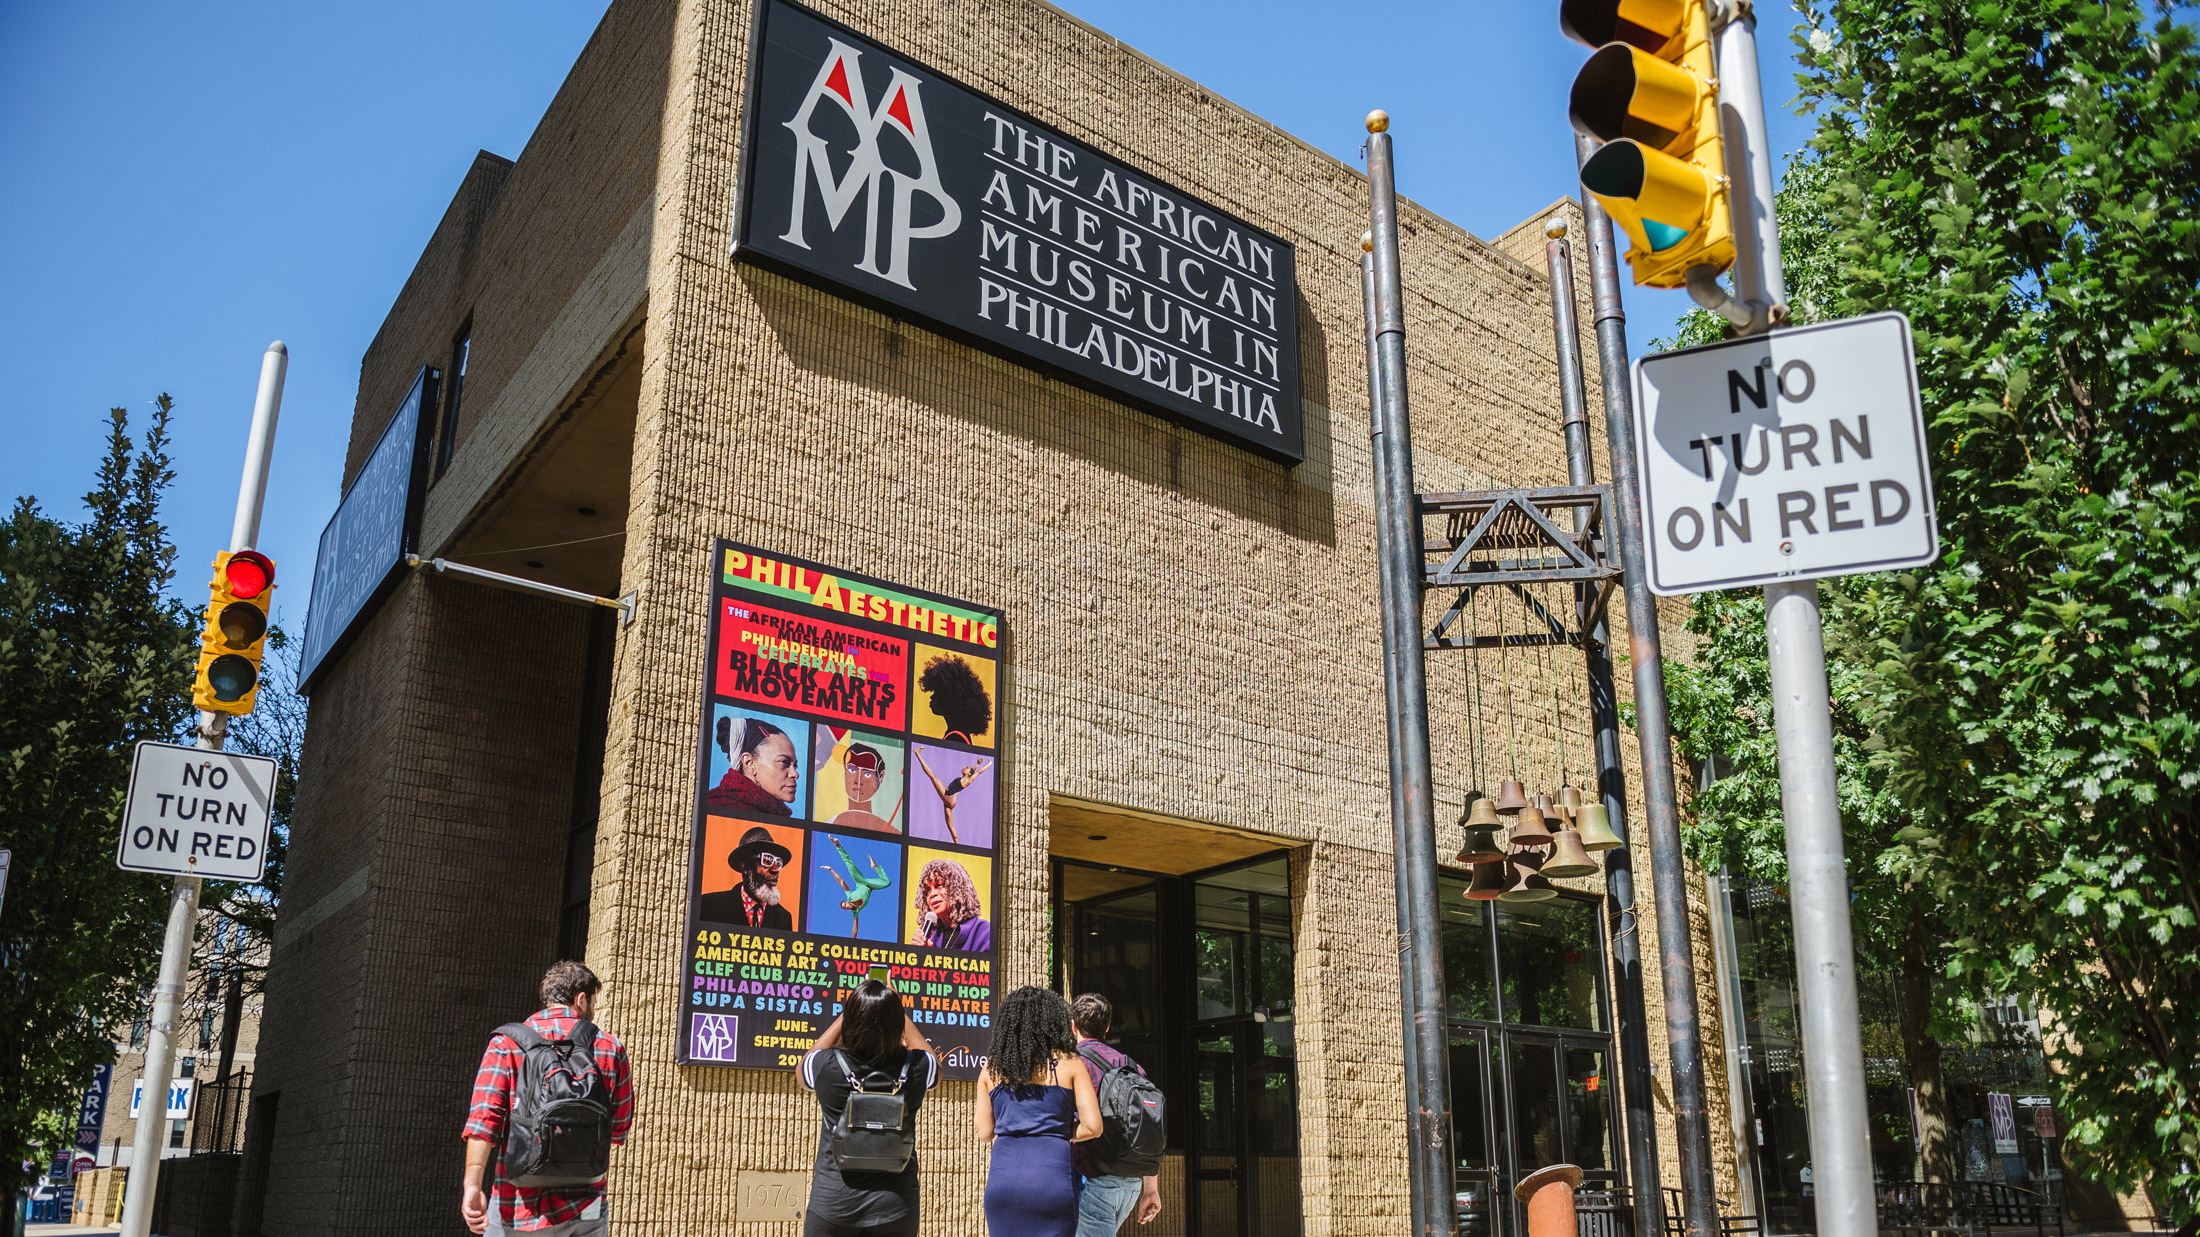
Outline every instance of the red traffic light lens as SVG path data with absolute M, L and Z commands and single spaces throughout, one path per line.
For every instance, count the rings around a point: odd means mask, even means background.
M 205 675 L 209 690 L 216 699 L 224 703 L 234 703 L 252 691 L 257 681 L 257 668 L 246 658 L 231 653 L 216 658 L 208 665 Z
M 232 596 L 247 599 L 257 598 L 271 586 L 274 575 L 274 564 L 265 556 L 253 551 L 242 551 L 232 555 L 224 565 L 223 572 L 226 589 Z

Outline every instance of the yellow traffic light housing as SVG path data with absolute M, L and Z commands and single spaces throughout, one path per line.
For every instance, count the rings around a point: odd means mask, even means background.
M 1724 272 L 1736 259 L 1731 204 L 1710 37 L 1709 8 L 1705 0 L 1561 0 L 1561 27 L 1569 37 L 1598 49 L 1575 80 L 1569 111 L 1575 128 L 1606 143 L 1581 166 L 1582 187 L 1600 201 L 1633 242 L 1626 256 L 1638 286 L 1682 287 L 1695 266 Z
M 240 715 L 249 713 L 255 705 L 274 582 L 274 565 L 270 559 L 252 550 L 217 554 L 193 690 L 193 705 L 200 710 Z

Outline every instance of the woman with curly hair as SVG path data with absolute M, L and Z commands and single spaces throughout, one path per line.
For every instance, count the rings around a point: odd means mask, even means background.
M 985 685 L 963 657 L 951 654 L 941 654 L 929 659 L 919 678 L 919 686 L 929 694 L 931 711 L 941 718 L 946 727 L 945 738 L 964 743 L 976 743 L 975 737 L 988 732 L 992 718 L 992 704 Z
M 1057 993 L 1028 984 L 1006 995 L 994 1016 L 991 1055 L 981 1072 L 974 1124 L 981 1142 L 991 1143 L 991 1166 L 983 1201 L 989 1232 L 994 1237 L 1074 1237 L 1077 1226 L 1078 1190 L 1070 1144 L 1098 1137 L 1104 1126 L 1091 1076 L 1077 1056 L 1068 1003 Z
M 971 876 L 959 862 L 936 858 L 925 865 L 915 886 L 911 941 L 934 948 L 970 952 L 984 952 L 992 947 L 990 922 L 982 916 L 982 903 Z

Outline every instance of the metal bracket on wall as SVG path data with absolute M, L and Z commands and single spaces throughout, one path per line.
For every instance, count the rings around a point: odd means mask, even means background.
M 1456 588 L 1460 591 L 1430 629 L 1424 644 L 1429 649 L 1492 648 L 1553 644 L 1581 645 L 1598 623 L 1620 574 L 1609 538 L 1611 491 L 1606 484 L 1420 495 L 1418 505 L 1424 531 L 1441 518 L 1441 531 L 1423 532 L 1423 586 L 1430 590 Z M 1548 629 L 1546 634 L 1491 635 L 1464 630 L 1471 600 L 1478 589 L 1500 586 L 1515 592 Z M 1574 584 L 1577 612 L 1572 627 L 1544 607 L 1523 585 Z
M 407 555 L 406 564 L 413 568 L 431 568 L 440 574 L 452 574 L 494 587 L 546 596 L 576 604 L 614 609 L 620 612 L 619 626 L 622 630 L 631 625 L 638 609 L 638 590 L 630 590 L 617 599 L 596 595 L 454 562 L 442 558 L 424 559 L 417 555 Z

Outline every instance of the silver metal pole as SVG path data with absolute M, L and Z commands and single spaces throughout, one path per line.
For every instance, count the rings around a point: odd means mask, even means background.
M 1370 401 L 1370 445 L 1379 442 L 1382 395 L 1379 375 L 1377 318 L 1372 233 L 1363 235 L 1361 265 Z M 1390 770 L 1400 768 L 1399 736 L 1400 726 L 1397 704 L 1401 694 L 1394 681 L 1394 664 L 1385 657 L 1386 732 Z M 1412 1232 L 1422 1232 L 1425 1218 L 1422 1157 L 1407 1154 Z M 1404 1079 L 1418 1078 L 1416 1042 L 1410 1002 L 1401 1001 Z M 1382 462 L 1374 460 L 1374 508 L 1379 514 L 1387 509 Z M 1398 958 L 1402 993 L 1410 991 L 1413 982 L 1411 952 L 1401 948 Z M 1393 821 L 1404 819 L 1403 783 L 1395 776 L 1391 780 L 1391 808 Z M 1418 1106 L 1409 1108 L 1407 1116 L 1407 1147 L 1421 1144 Z M 1408 885 L 1403 848 L 1394 847 L 1394 875 L 1397 889 Z M 1406 904 L 1401 900 L 1397 907 L 1397 928 L 1400 942 L 1412 939 Z
M 1624 846 L 1604 852 L 1607 910 L 1610 919 L 1615 1018 L 1629 1185 L 1639 1235 L 1661 1234 L 1662 1201 L 1656 1143 L 1656 1126 L 1631 848 Z M 1586 486 L 1595 481 L 1575 310 L 1572 257 L 1563 219 L 1555 217 L 1547 227 L 1547 262 L 1553 285 L 1554 322 L 1561 369 L 1562 421 L 1565 429 L 1571 485 Z M 1584 645 L 1597 766 L 1597 790 L 1613 827 L 1624 837 L 1629 833 L 1609 619 L 1600 613 L 1587 631 Z M 1593 309 L 1605 365 L 1616 348 L 1621 385 L 1625 384 L 1624 315 L 1619 300 L 1615 263 L 1609 271 L 1599 265 L 1595 237 L 1603 236 L 1604 260 L 1614 262 L 1608 225 L 1602 233 L 1586 227 L 1592 239 Z M 1590 589 L 1582 588 L 1577 605 L 1583 624 L 1589 623 Z M 1607 377 L 1604 390 L 1610 415 L 1611 379 Z
M 1877 1227 L 1853 942 L 1831 735 L 1831 708 L 1817 583 L 1799 582 L 1765 586 L 1766 630 L 1790 882 L 1817 1231 L 1822 1237 L 1871 1237 Z M 1753 9 L 1738 0 L 1715 39 L 1721 85 L 1721 107 L 1735 196 L 1738 254 L 1735 279 L 1741 299 L 1770 307 L 1786 301 L 1755 42 Z M 1745 216 L 1752 224 L 1749 235 L 1739 229 Z
M 173 1075 L 175 1035 L 197 913 L 201 880 L 188 875 L 174 878 L 146 1045 L 140 1104 L 126 1185 L 121 1237 L 148 1237 L 157 1187 L 159 1160 L 167 1141 L 167 1098 Z M 201 746 L 214 746 L 202 740 Z
M 1794 934 L 1817 1233 L 1824 1237 L 1872 1237 L 1877 1228 L 1852 931 L 1832 747 L 1830 698 L 1816 582 L 1768 585 L 1765 589 L 1767 644 L 1774 709 Z
M 1408 1099 L 1418 1126 L 1409 1153 L 1421 1160 L 1421 1233 L 1426 1237 L 1454 1237 L 1452 1129 L 1434 836 L 1432 786 L 1423 640 L 1421 535 L 1410 445 L 1394 178 L 1387 114 L 1377 110 L 1367 120 L 1379 393 L 1374 445 L 1382 482 L 1377 538 L 1388 683 L 1396 711 L 1396 761 L 1390 773 L 1402 812 L 1393 819 L 1402 918 L 1409 926 L 1399 945 L 1409 956 L 1410 981 L 1402 999 L 1411 1016 L 1414 1072 Z
M 286 346 L 279 340 L 270 344 L 263 356 L 263 361 L 233 527 L 230 550 L 254 549 L 256 543 L 288 359 Z
M 185 875 L 174 878 L 145 1049 L 140 1108 L 133 1142 L 120 1231 L 122 1237 L 149 1237 L 162 1148 L 167 1144 L 167 1098 L 175 1066 L 175 1033 L 188 969 L 202 883 L 201 878 Z M 287 363 L 287 348 L 278 340 L 264 354 L 229 547 L 233 551 L 253 548 L 257 539 Z M 198 747 L 207 750 L 222 751 L 229 715 L 203 711 L 198 714 Z
M 1750 0 L 1729 0 L 1725 24 L 1714 34 L 1714 52 L 1719 72 L 1719 102 L 1729 177 L 1737 191 L 1730 196 L 1736 239 L 1735 287 L 1740 299 L 1751 305 L 1758 323 L 1765 323 L 1768 309 L 1785 301 L 1784 280 L 1774 209 L 1772 162 L 1767 144 L 1755 35 L 1755 16 Z M 1783 314 L 1769 325 L 1780 325 L 1786 318 Z
M 1593 196 L 1584 194 L 1583 206 L 1590 238 L 1598 336 L 1613 487 L 1614 538 L 1621 562 L 1643 775 L 1646 828 L 1658 938 L 1675 1140 L 1679 1161 L 1686 1230 L 1690 1237 L 1713 1237 L 1718 1228 L 1694 963 L 1656 602 L 1649 589 L 1634 442 L 1633 405 L 1610 218 Z M 1577 139 L 1577 156 L 1584 161 L 1596 146 Z

